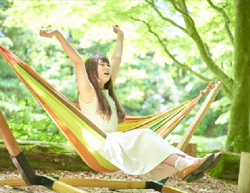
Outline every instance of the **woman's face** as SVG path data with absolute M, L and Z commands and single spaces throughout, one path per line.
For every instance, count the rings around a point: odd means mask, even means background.
M 100 59 L 99 58 L 97 67 L 98 77 L 99 87 L 102 88 L 104 88 L 105 83 L 106 83 L 110 80 L 111 74 L 111 68 L 109 63 L 105 62 L 104 62 Z

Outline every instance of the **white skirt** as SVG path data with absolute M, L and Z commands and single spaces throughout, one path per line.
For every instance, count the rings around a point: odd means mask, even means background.
M 160 180 L 172 175 L 177 171 L 175 168 L 162 163 L 166 158 L 172 154 L 177 153 L 181 155 L 185 155 L 183 152 L 174 147 L 169 144 L 163 139 L 155 133 L 149 129 L 136 129 L 124 133 L 120 132 L 108 133 L 105 141 L 99 153 L 106 159 L 114 165 L 123 171 L 129 174 L 134 175 L 142 175 L 147 178 L 153 180 Z

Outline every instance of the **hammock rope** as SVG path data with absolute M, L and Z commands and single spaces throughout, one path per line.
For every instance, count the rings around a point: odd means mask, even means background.
M 120 170 L 106 160 L 98 152 L 106 138 L 107 134 L 104 132 L 82 114 L 77 106 L 70 101 L 59 92 L 27 64 L 10 51 L 0 44 L 0 52 L 20 79 L 26 86 L 39 102 L 51 117 L 58 127 L 64 134 L 69 141 L 74 147 L 84 161 L 94 170 L 102 172 L 112 172 Z M 147 128 L 151 129 L 163 138 L 165 138 L 191 110 L 196 105 L 198 101 L 205 93 L 210 91 L 213 87 L 214 82 L 211 82 L 206 89 L 200 92 L 199 96 L 192 100 L 183 103 L 170 110 L 152 115 L 140 117 L 132 117 L 128 116 L 124 122 L 118 126 L 117 131 L 123 132 L 140 128 Z

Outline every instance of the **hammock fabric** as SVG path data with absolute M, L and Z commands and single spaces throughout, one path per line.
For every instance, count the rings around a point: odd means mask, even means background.
M 93 169 L 100 172 L 114 172 L 119 170 L 119 169 L 106 160 L 98 153 L 106 137 L 106 133 L 104 132 L 83 115 L 77 106 L 60 93 L 27 64 L 7 49 L 0 44 L 0 52 L 19 78 L 27 87 L 51 117 L 73 146 L 84 161 L 87 164 Z M 206 89 L 200 92 L 199 96 L 192 100 L 183 103 L 170 110 L 152 115 L 140 117 L 132 117 L 128 116 L 124 122 L 118 126 L 117 131 L 123 132 L 140 128 L 148 128 L 152 130 L 162 137 L 165 138 L 191 110 L 196 105 L 198 101 L 204 94 L 212 89 L 213 82 L 211 82 Z

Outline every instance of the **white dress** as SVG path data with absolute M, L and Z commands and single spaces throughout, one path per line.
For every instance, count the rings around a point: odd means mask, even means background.
M 134 175 L 142 175 L 147 178 L 153 180 L 160 180 L 165 178 L 174 174 L 177 170 L 173 167 L 168 166 L 161 163 L 170 155 L 176 153 L 184 155 L 184 153 L 169 144 L 159 136 L 149 129 L 137 129 L 126 132 L 116 132 L 116 130 L 118 123 L 117 113 L 115 104 L 113 100 L 109 95 L 107 90 L 102 90 L 107 99 L 109 103 L 112 110 L 112 115 L 110 120 L 104 120 L 97 112 L 98 103 L 96 97 L 89 103 L 83 103 L 79 97 L 79 103 L 81 108 L 81 112 L 98 127 L 107 133 L 107 137 L 99 153 L 106 159 L 114 165 L 123 171 L 129 174 Z

